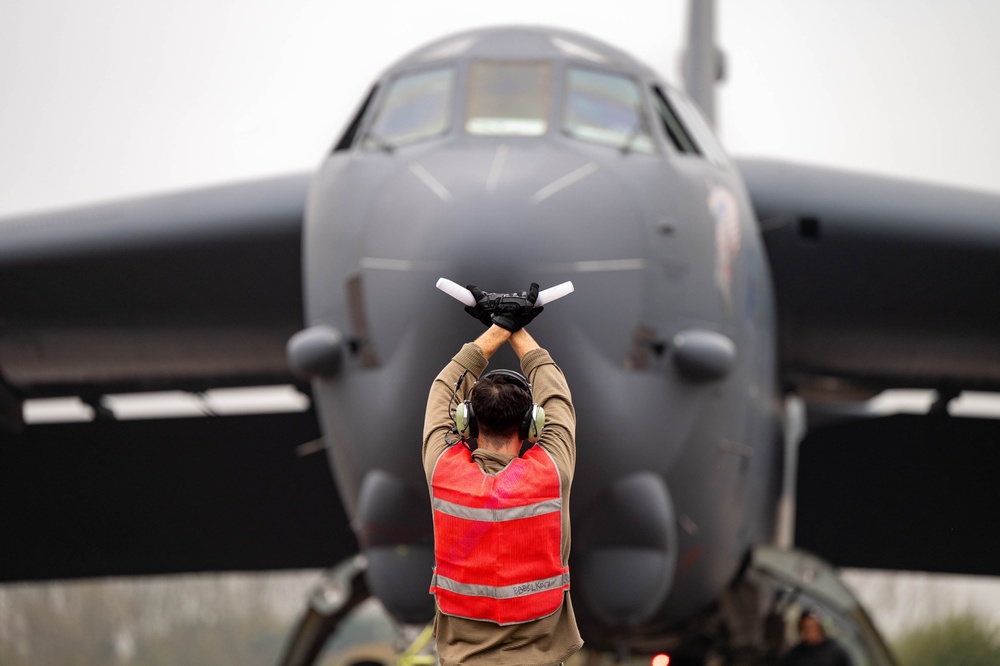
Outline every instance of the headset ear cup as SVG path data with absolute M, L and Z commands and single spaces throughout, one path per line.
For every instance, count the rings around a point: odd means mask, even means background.
M 476 438 L 478 435 L 478 430 L 473 411 L 470 401 L 465 401 L 456 407 L 455 414 L 456 429 L 457 433 L 463 440 L 471 438 Z
M 520 436 L 522 440 L 526 440 L 533 443 L 537 442 L 544 426 L 545 416 L 544 409 L 537 404 L 533 404 L 531 408 L 526 414 L 521 429 Z

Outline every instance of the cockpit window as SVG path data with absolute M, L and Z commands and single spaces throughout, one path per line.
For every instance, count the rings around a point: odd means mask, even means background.
M 353 117 L 350 123 L 342 136 L 338 141 L 334 148 L 334 152 L 346 150 L 352 146 L 356 138 L 363 119 L 369 108 L 378 90 L 378 86 L 374 86 L 371 90 L 358 110 Z
M 548 125 L 548 111 L 550 103 L 551 67 L 548 63 L 494 61 L 473 63 L 470 71 L 465 130 L 472 135 L 490 135 L 539 136 L 546 132 Z
M 681 153 L 700 155 L 700 150 L 679 118 L 662 90 L 659 86 L 653 86 L 653 96 L 665 131 L 673 146 Z
M 668 93 L 669 98 L 680 117 L 691 130 L 704 155 L 714 164 L 721 166 L 728 164 L 728 158 L 723 148 L 716 138 L 708 123 L 694 104 L 684 94 L 670 89 Z
M 389 83 L 377 116 L 367 132 L 365 147 L 390 147 L 434 137 L 446 132 L 451 122 L 451 113 L 455 76 L 454 68 L 449 67 L 426 70 L 404 75 Z
M 640 89 L 634 80 L 626 76 L 581 68 L 570 68 L 568 72 L 566 100 L 563 121 L 563 130 L 572 137 L 644 153 L 653 153 L 654 147 L 645 118 Z

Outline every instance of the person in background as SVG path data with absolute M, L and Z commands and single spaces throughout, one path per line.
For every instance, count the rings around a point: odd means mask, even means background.
M 779 662 L 779 666 L 855 666 L 846 651 L 833 639 L 827 636 L 821 620 L 820 614 L 815 609 L 807 609 L 800 615 L 798 627 L 801 641 L 787 653 Z

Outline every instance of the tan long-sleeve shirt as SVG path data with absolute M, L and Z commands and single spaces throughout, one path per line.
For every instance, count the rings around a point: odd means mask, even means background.
M 441 666 L 474 666 L 479 665 L 514 666 L 555 666 L 579 650 L 583 643 L 577 628 L 569 593 L 566 593 L 562 607 L 556 613 L 532 622 L 507 626 L 455 617 L 436 612 L 435 633 Z M 532 384 L 533 400 L 545 410 L 545 425 L 538 443 L 552 455 L 560 474 L 562 489 L 562 562 L 567 566 L 571 542 L 569 512 L 570 491 L 575 465 L 575 415 L 570 392 L 563 373 L 543 348 L 526 352 L 521 360 L 522 371 Z M 469 343 L 464 346 L 436 377 L 431 388 L 426 410 L 423 443 L 423 462 L 429 489 L 435 463 L 449 445 L 446 439 L 453 424 L 453 408 L 468 397 L 473 385 L 486 368 L 487 361 L 477 344 Z M 487 473 L 496 474 L 508 464 L 512 456 L 479 448 L 473 454 L 473 459 Z M 452 395 L 459 376 L 467 370 L 467 374 L 454 399 Z

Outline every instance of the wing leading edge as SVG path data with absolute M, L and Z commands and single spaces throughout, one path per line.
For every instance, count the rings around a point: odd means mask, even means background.
M 194 390 L 216 386 L 289 381 L 284 345 L 302 325 L 301 232 L 309 175 L 297 175 L 0 221 L 0 373 L 15 394 L 27 397 L 167 388 Z
M 991 301 L 1000 288 L 1000 195 L 764 160 L 738 161 L 757 214 L 773 272 L 778 305 L 780 356 L 783 376 L 790 385 L 801 390 L 846 386 L 871 390 L 906 387 L 1000 390 L 1000 311 Z

